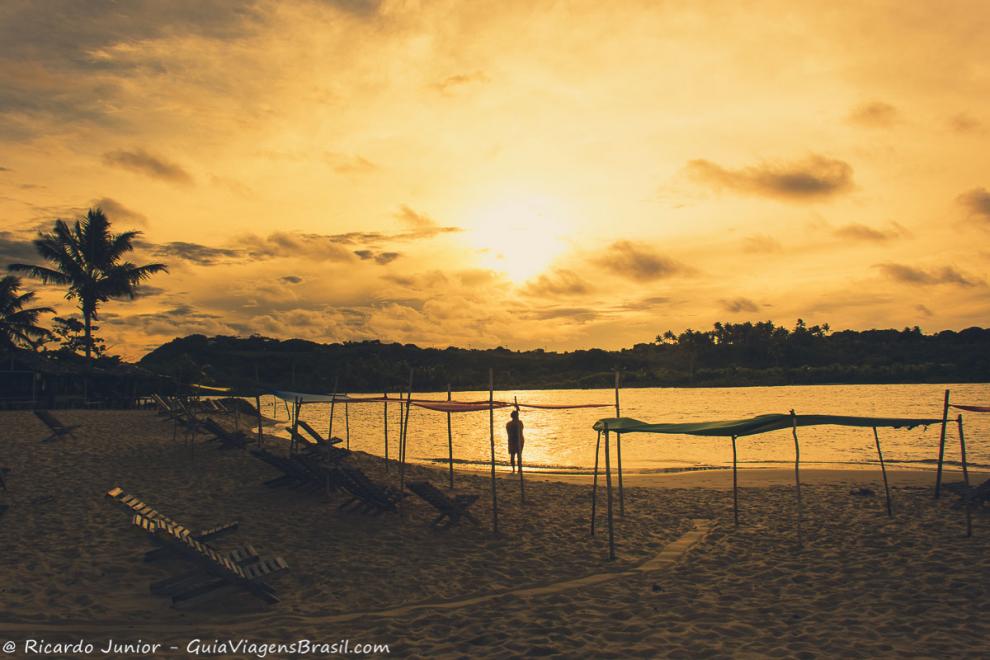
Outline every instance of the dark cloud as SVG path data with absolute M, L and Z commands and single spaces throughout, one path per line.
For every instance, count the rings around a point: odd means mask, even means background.
M 775 239 L 768 235 L 752 235 L 744 238 L 742 248 L 744 252 L 762 254 L 778 252 L 782 250 L 781 244 Z
M 853 188 L 852 167 L 844 161 L 814 154 L 805 160 L 791 163 L 765 163 L 740 169 L 728 169 L 710 161 L 701 159 L 690 161 L 685 168 L 688 175 L 700 182 L 716 189 L 726 188 L 740 193 L 802 201 L 829 197 Z
M 926 306 L 922 304 L 917 304 L 914 309 L 921 315 L 925 317 L 930 317 L 934 316 L 934 312 Z
M 990 222 L 990 191 L 983 187 L 979 187 L 966 192 L 960 195 L 956 200 L 961 204 L 974 216 L 986 222 Z
M 243 255 L 240 250 L 212 247 L 196 243 L 181 241 L 175 241 L 163 244 L 143 244 L 142 246 L 150 249 L 154 255 L 162 257 L 173 257 L 189 261 L 198 265 L 211 266 L 223 260 L 237 259 Z
M 534 297 L 557 297 L 580 296 L 590 293 L 592 289 L 591 285 L 573 271 L 563 269 L 540 275 L 537 279 L 528 283 L 522 291 L 523 295 Z
M 292 257 L 318 261 L 336 261 L 343 262 L 352 261 L 354 257 L 351 251 L 341 246 L 336 236 L 290 232 L 274 232 L 266 237 L 250 234 L 243 235 L 236 240 L 236 245 L 252 259 L 266 259 Z
M 986 284 L 981 280 L 972 278 L 961 273 L 953 267 L 948 266 L 927 270 L 907 265 L 894 263 L 886 263 L 874 265 L 885 273 L 890 278 L 902 283 L 917 285 L 926 285 L 947 284 L 965 287 L 980 286 Z
M 0 264 L 7 265 L 11 263 L 31 263 L 41 260 L 33 244 L 31 239 L 6 231 L 0 230 Z M 0 271 L 0 276 L 7 274 Z
M 279 278 L 282 283 L 293 285 L 299 284 L 303 282 L 303 278 L 293 275 L 287 275 Z
M 895 223 L 892 229 L 886 230 L 881 230 L 857 223 L 852 223 L 838 228 L 833 231 L 834 235 L 845 240 L 875 242 L 884 242 L 901 237 L 907 234 L 906 229 Z
M 118 201 L 108 197 L 104 197 L 91 201 L 91 207 L 95 208 L 99 208 L 103 210 L 111 222 L 125 222 L 143 225 L 147 225 L 147 218 L 142 214 L 126 207 Z
M 129 151 L 125 150 L 117 150 L 103 154 L 103 163 L 118 167 L 153 178 L 184 185 L 192 185 L 193 177 L 180 166 L 148 152 L 140 148 Z
M 432 87 L 443 94 L 450 94 L 467 86 L 474 85 L 481 85 L 490 82 L 490 78 L 482 71 L 477 71 L 470 73 L 452 75 L 444 79 L 433 84 Z
M 0 172 L 8 172 L 12 171 L 11 169 L 3 166 L 0 166 Z
M 727 311 L 732 313 L 747 312 L 758 312 L 760 309 L 760 305 L 749 299 L 742 297 L 731 299 L 722 299 L 719 301 L 722 307 Z
M 399 257 L 401 253 L 393 252 L 382 252 L 376 253 L 371 250 L 363 249 L 354 251 L 354 254 L 362 260 L 372 260 L 381 265 L 385 265 L 393 261 Z
M 641 282 L 647 282 L 689 272 L 688 268 L 682 264 L 666 256 L 657 253 L 652 247 L 628 241 L 618 241 L 609 246 L 605 253 L 596 260 L 598 264 L 616 274 L 631 280 Z
M 582 323 L 595 320 L 602 316 L 601 312 L 593 308 L 579 307 L 551 307 L 539 309 L 521 310 L 517 314 L 521 319 L 530 320 L 555 320 L 562 319 Z
M 848 116 L 848 120 L 852 123 L 862 126 L 872 128 L 877 128 L 888 127 L 896 123 L 899 117 L 897 109 L 891 104 L 879 101 L 874 101 L 861 104 L 853 109 Z

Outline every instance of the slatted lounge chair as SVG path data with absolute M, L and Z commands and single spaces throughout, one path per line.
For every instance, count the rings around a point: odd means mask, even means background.
M 461 518 L 466 519 L 477 525 L 478 521 L 467 509 L 478 499 L 478 495 L 458 495 L 452 498 L 428 482 L 423 481 L 419 482 L 409 482 L 405 484 L 409 490 L 427 502 L 441 513 L 429 524 L 436 529 L 445 518 L 447 523 L 441 526 L 444 528 L 458 524 Z
M 359 468 L 344 466 L 337 467 L 339 474 L 339 485 L 351 495 L 351 499 L 341 504 L 338 508 L 342 510 L 356 505 L 365 512 L 376 514 L 387 512 L 396 512 L 398 504 L 405 495 L 386 486 L 379 485 L 371 480 Z
M 221 444 L 220 449 L 244 448 L 250 440 L 243 432 L 231 432 L 226 430 L 215 421 L 207 417 L 199 422 L 200 426 L 205 430 L 214 435 L 214 439 L 220 440 Z
M 71 436 L 75 438 L 73 431 L 81 426 L 80 425 L 66 426 L 60 422 L 57 418 L 48 411 L 44 410 L 34 410 L 35 416 L 45 424 L 51 432 L 49 436 L 45 437 L 41 442 L 50 442 L 67 435 Z
M 274 589 L 261 579 L 287 569 L 289 565 L 280 557 L 262 559 L 247 565 L 242 565 L 187 535 L 167 523 L 152 520 L 138 514 L 133 517 L 131 522 L 197 566 L 199 571 L 187 573 L 154 583 L 151 587 L 153 593 L 169 596 L 174 604 L 198 597 L 228 586 L 242 589 L 269 603 L 278 603 L 279 599 Z
M 152 394 L 151 397 L 158 409 L 157 414 L 165 417 L 168 419 L 174 419 L 182 412 L 178 410 L 177 406 L 173 405 L 157 394 Z
M 977 486 L 968 486 L 963 482 L 946 483 L 942 485 L 944 488 L 959 495 L 963 503 L 969 502 L 972 507 L 980 507 L 990 503 L 990 478 Z
M 323 484 L 306 468 L 297 462 L 263 449 L 251 449 L 249 454 L 282 472 L 281 476 L 263 482 L 264 486 L 273 487 L 287 486 L 291 488 L 309 487 Z
M 179 533 L 189 536 L 199 542 L 206 542 L 227 533 L 239 529 L 239 523 L 235 521 L 195 532 L 149 506 L 138 498 L 127 493 L 121 487 L 114 487 L 106 493 L 109 498 L 132 513 L 136 513 L 152 520 L 158 520 L 169 524 Z M 160 549 L 147 552 L 144 559 L 149 562 L 168 554 Z M 254 552 L 250 546 L 245 546 L 239 549 L 249 556 Z
M 304 432 L 301 434 L 297 432 L 294 436 L 297 442 L 306 446 L 313 447 L 324 447 L 327 445 L 336 445 L 343 442 L 342 438 L 335 437 L 328 440 L 324 438 L 304 420 L 298 420 L 298 429 Z M 291 435 L 293 430 L 291 426 L 288 427 Z

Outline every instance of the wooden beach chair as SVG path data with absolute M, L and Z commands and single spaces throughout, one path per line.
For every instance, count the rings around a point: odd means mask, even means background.
M 298 462 L 263 449 L 250 449 L 250 454 L 257 459 L 269 465 L 282 473 L 281 475 L 264 482 L 263 485 L 270 487 L 278 487 L 287 486 L 292 489 L 296 488 L 314 486 L 321 482 L 315 478 L 312 472 Z
M 75 438 L 73 431 L 81 426 L 79 425 L 66 426 L 57 419 L 53 414 L 46 410 L 34 410 L 35 416 L 47 426 L 50 431 L 50 435 L 41 440 L 47 442 L 53 441 L 67 435 Z
M 338 508 L 342 510 L 350 508 L 360 509 L 364 512 L 376 514 L 387 512 L 397 512 L 399 502 L 404 498 L 405 494 L 385 486 L 380 485 L 372 481 L 357 467 L 339 466 L 338 471 L 339 485 L 351 495 L 351 499 L 344 502 Z
M 168 419 L 174 419 L 179 413 L 176 407 L 171 404 L 156 393 L 151 395 L 151 397 L 157 408 L 157 413 L 159 416 L 163 416 Z
M 288 565 L 280 556 L 269 559 L 259 559 L 248 564 L 241 564 L 187 535 L 183 535 L 181 530 L 165 522 L 153 520 L 138 514 L 132 518 L 133 524 L 195 565 L 199 569 L 153 583 L 151 587 L 152 593 L 169 596 L 174 604 L 205 595 L 225 587 L 237 587 L 272 604 L 280 602 L 275 590 L 260 579 L 287 569 Z
M 478 520 L 468 511 L 469 507 L 477 501 L 479 495 L 458 495 L 452 498 L 428 482 L 420 481 L 405 483 L 408 489 L 431 505 L 441 513 L 429 525 L 436 528 L 446 519 L 446 523 L 441 526 L 446 528 L 459 523 L 462 517 L 477 525 L 479 524 Z
M 244 448 L 248 444 L 249 439 L 244 433 L 239 431 L 235 432 L 228 431 L 211 418 L 207 417 L 202 419 L 199 423 L 202 428 L 215 436 L 210 441 L 214 439 L 219 440 L 221 444 L 220 449 Z
M 196 532 L 170 518 L 154 509 L 135 496 L 129 494 L 119 487 L 113 487 L 106 494 L 109 498 L 130 512 L 139 514 L 152 520 L 159 520 L 169 524 L 179 533 L 190 536 L 197 541 L 206 542 L 239 528 L 239 523 L 235 521 L 213 527 Z M 145 555 L 145 561 L 153 561 L 168 553 L 159 549 L 149 551 Z M 245 546 L 233 552 L 240 552 L 246 557 L 250 557 L 254 550 L 249 546 Z M 237 560 L 242 560 L 239 555 Z
M 963 482 L 946 483 L 942 485 L 945 489 L 955 493 L 960 497 L 963 504 L 969 503 L 971 507 L 978 508 L 990 503 L 990 478 L 977 486 L 968 486 Z

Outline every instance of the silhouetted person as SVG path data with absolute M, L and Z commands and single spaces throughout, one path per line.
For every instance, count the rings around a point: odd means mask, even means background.
M 512 467 L 512 472 L 515 472 L 517 455 L 518 455 L 519 465 L 520 471 L 522 467 L 521 460 L 521 455 L 524 444 L 523 423 L 519 418 L 519 414 L 518 410 L 513 410 L 511 414 L 511 419 L 506 425 L 508 444 L 508 449 L 510 457 L 510 463 Z

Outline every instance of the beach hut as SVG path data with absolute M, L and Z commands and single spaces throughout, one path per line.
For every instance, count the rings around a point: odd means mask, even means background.
M 795 448 L 795 491 L 797 503 L 797 522 L 798 542 L 801 543 L 802 512 L 800 478 L 800 447 L 796 428 L 804 426 L 831 425 L 872 428 L 884 482 L 888 516 L 892 513 L 885 468 L 877 429 L 881 427 L 896 428 L 909 428 L 939 424 L 942 420 L 934 419 L 860 417 L 829 415 L 798 415 L 792 410 L 789 414 L 770 414 L 739 420 L 681 423 L 649 423 L 629 418 L 607 418 L 598 420 L 593 427 L 598 434 L 598 442 L 604 435 L 607 515 L 609 534 L 609 559 L 615 559 L 615 540 L 612 501 L 610 450 L 610 435 L 615 434 L 617 438 L 629 433 L 640 433 L 701 436 L 729 438 L 732 444 L 733 466 L 733 502 L 734 520 L 738 520 L 737 462 L 736 440 L 741 437 L 750 436 L 778 430 L 791 430 Z M 597 482 L 598 468 L 597 461 L 593 481 L 591 530 L 594 535 L 597 512 Z

